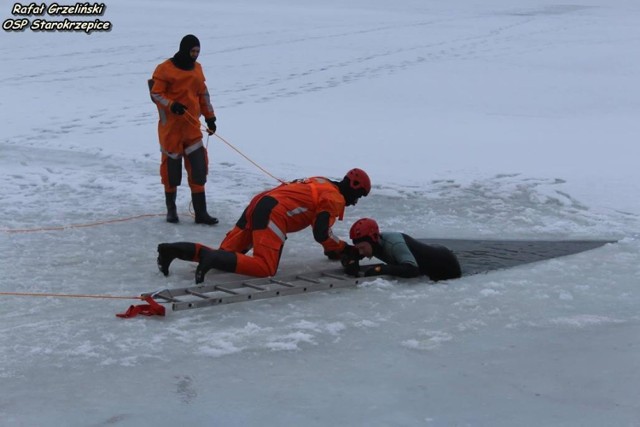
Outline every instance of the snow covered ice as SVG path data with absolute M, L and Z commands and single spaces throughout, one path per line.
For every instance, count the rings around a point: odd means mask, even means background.
M 640 240 L 639 99 L 640 3 L 634 0 L 585 0 L 572 5 L 533 1 L 351 1 L 297 2 L 293 1 L 127 2 L 109 1 L 103 19 L 114 23 L 109 33 L 1 33 L 2 127 L 0 131 L 0 291 L 135 296 L 158 288 L 191 286 L 196 266 L 176 261 L 167 279 L 155 269 L 156 244 L 166 241 L 196 241 L 218 245 L 252 195 L 277 183 L 215 138 L 209 138 L 210 174 L 207 189 L 210 211 L 222 221 L 217 227 L 197 226 L 188 218 L 189 187 L 178 189 L 180 225 L 166 224 L 162 215 L 90 227 L 16 234 L 6 230 L 69 226 L 165 212 L 156 133 L 157 110 L 149 99 L 146 81 L 157 64 L 174 53 L 183 34 L 195 33 L 203 44 L 200 58 L 218 117 L 218 133 L 280 179 L 319 175 L 340 178 L 350 167 L 361 167 L 371 175 L 375 188 L 334 229 L 344 238 L 352 222 L 363 215 L 376 218 L 383 229 L 403 231 L 419 238 L 608 239 L 619 241 L 589 252 L 446 282 L 374 280 L 358 288 L 172 313 L 163 318 L 118 319 L 113 315 L 136 301 L 118 300 L 0 297 L 0 426 L 198 425 L 563 426 L 640 425 Z M 308 230 L 289 236 L 279 270 L 330 267 Z M 1 6 L 3 20 L 10 16 L 10 4 Z

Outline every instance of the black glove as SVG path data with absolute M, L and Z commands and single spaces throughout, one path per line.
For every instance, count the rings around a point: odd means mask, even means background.
M 352 259 L 361 259 L 358 249 L 354 245 L 345 244 L 345 247 L 340 252 L 336 251 L 325 251 L 324 254 L 331 260 L 342 260 L 342 257 L 346 255 Z
M 355 261 L 355 259 L 346 254 L 344 254 L 340 257 L 340 261 L 343 267 L 345 267 Z
M 344 272 L 348 275 L 356 277 L 359 277 L 360 268 L 359 264 L 359 260 L 351 258 L 345 255 L 342 256 L 341 262 L 344 268 Z
M 341 264 L 345 267 L 350 264 L 354 261 L 359 261 L 361 258 L 359 254 L 360 253 L 355 253 L 351 252 L 351 253 L 343 251 L 340 257 Z
M 358 260 L 362 258 L 360 255 L 359 251 L 355 246 L 347 244 L 345 244 L 345 246 L 342 252 L 343 255 L 346 255 L 352 259 L 358 259 Z
M 331 260 L 340 260 L 341 258 L 341 254 L 336 251 L 325 251 L 324 254 Z
M 214 134 L 215 133 L 217 128 L 216 123 L 216 117 L 210 117 L 212 118 L 205 119 L 208 129 L 207 133 L 210 135 Z
M 364 272 L 364 276 L 367 277 L 374 276 L 383 275 L 387 274 L 385 267 L 387 267 L 384 265 L 377 265 L 379 266 L 372 267 L 368 269 Z
M 177 115 L 183 115 L 187 109 L 188 108 L 184 105 L 176 101 L 175 101 L 171 104 L 170 108 L 171 112 Z

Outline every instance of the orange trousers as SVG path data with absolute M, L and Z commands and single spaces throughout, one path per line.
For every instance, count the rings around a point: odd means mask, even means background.
M 242 219 L 252 216 L 253 210 L 251 205 L 245 212 L 238 223 L 245 223 L 244 229 L 237 225 L 228 233 L 220 245 L 220 249 L 236 253 L 237 258 L 236 273 L 257 277 L 266 277 L 275 275 L 277 271 L 286 236 L 285 231 L 287 227 L 282 215 L 286 215 L 286 209 L 280 205 L 276 205 L 268 214 L 268 218 L 262 218 L 262 221 L 256 221 L 256 217 L 248 224 Z M 258 229 L 252 228 L 255 223 L 266 223 L 266 227 Z M 253 248 L 252 256 L 245 254 Z
M 182 180 L 182 159 L 184 159 L 184 166 L 187 172 L 188 179 L 188 183 L 192 193 L 201 193 L 205 191 L 205 186 L 202 184 L 203 178 L 194 179 L 194 174 L 205 177 L 208 173 L 208 154 L 206 148 L 202 147 L 198 149 L 196 165 L 197 170 L 194 170 L 191 159 L 192 156 L 187 155 L 176 158 L 171 157 L 163 152 L 162 155 L 160 169 L 161 181 L 165 188 L 165 192 L 171 193 L 176 191 Z M 183 152 L 193 145 L 202 141 L 198 140 L 185 145 Z

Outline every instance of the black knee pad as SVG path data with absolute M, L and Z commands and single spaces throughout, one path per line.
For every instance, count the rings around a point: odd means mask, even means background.
M 269 222 L 270 214 L 274 207 L 278 204 L 277 200 L 270 196 L 264 196 L 258 202 L 253 212 L 252 219 L 252 225 L 254 230 L 259 230 L 267 228 Z
M 169 185 L 172 187 L 176 187 L 180 186 L 182 177 L 182 157 L 174 158 L 168 157 L 167 162 Z
M 238 220 L 236 224 L 236 226 L 243 230 L 246 228 L 248 220 L 247 219 L 247 208 L 245 208 L 242 214 Z
M 191 166 L 191 181 L 195 184 L 200 185 L 204 185 L 206 182 L 206 178 L 208 170 L 208 166 L 206 160 L 205 151 L 205 147 L 201 147 L 188 154 L 189 161 Z

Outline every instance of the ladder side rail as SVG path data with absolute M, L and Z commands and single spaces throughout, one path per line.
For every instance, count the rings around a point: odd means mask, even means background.
M 147 296 L 156 297 L 154 296 L 164 295 L 168 297 L 172 297 L 188 295 L 193 291 L 201 293 L 205 293 L 214 292 L 217 285 L 196 285 L 192 286 L 179 288 L 166 289 L 159 292 L 154 292 L 144 293 L 140 295 L 144 297 Z
M 340 280 L 344 280 L 348 279 L 344 276 L 346 275 L 340 275 L 332 273 L 326 272 L 320 272 L 321 276 L 327 277 Z

